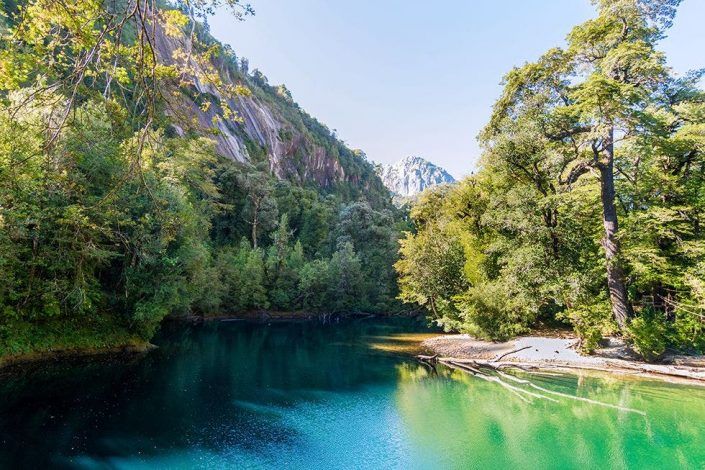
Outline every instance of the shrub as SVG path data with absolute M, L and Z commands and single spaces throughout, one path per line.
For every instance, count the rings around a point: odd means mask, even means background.
M 634 349 L 647 361 L 651 362 L 659 358 L 665 352 L 667 345 L 668 330 L 664 319 L 651 312 L 645 314 L 632 320 L 628 328 L 629 337 L 633 344 Z
M 518 296 L 513 299 L 509 297 L 504 285 L 488 282 L 472 288 L 464 296 L 459 296 L 461 311 L 460 316 L 465 320 L 461 330 L 472 335 L 496 341 L 505 341 L 511 338 L 528 332 L 530 324 L 535 320 L 537 314 L 527 307 L 528 302 L 516 302 Z
M 580 343 L 579 348 L 582 352 L 590 354 L 596 349 L 602 339 L 606 336 L 615 332 L 616 328 L 612 320 L 609 303 L 604 301 L 570 309 L 559 315 L 560 318 L 568 320 L 572 323 L 574 330 L 580 339 Z

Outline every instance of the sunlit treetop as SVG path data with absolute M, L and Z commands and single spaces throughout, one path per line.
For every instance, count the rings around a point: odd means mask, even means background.
M 247 92 L 241 85 L 225 86 L 210 59 L 218 52 L 200 41 L 196 32 L 197 20 L 205 18 L 220 8 L 227 8 L 238 20 L 253 13 L 251 6 L 238 0 L 181 0 L 173 3 L 133 0 L 28 0 L 3 13 L 2 18 L 6 25 L 0 33 L 0 98 L 7 99 L 11 91 L 23 88 L 32 88 L 31 100 L 53 99 L 46 93 L 67 98 L 56 104 L 58 118 L 48 123 L 52 130 L 51 144 L 63 127 L 76 102 L 100 92 L 105 99 L 118 101 L 134 112 L 131 116 L 136 128 L 147 127 L 153 122 L 159 101 L 165 98 L 165 83 L 179 87 L 190 86 L 197 81 L 217 88 L 225 97 Z M 159 44 L 164 36 L 174 39 L 170 57 L 160 53 Z M 233 116 L 232 111 L 224 108 L 224 113 Z

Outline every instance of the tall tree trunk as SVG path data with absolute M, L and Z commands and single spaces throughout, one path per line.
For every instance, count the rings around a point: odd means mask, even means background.
M 618 219 L 615 201 L 614 170 L 614 155 L 613 130 L 611 130 L 607 144 L 606 151 L 607 161 L 599 164 L 599 168 L 601 175 L 601 195 L 603 215 L 604 236 L 602 242 L 606 257 L 607 279 L 613 316 L 620 329 L 624 331 L 627 325 L 627 320 L 632 314 L 632 308 L 628 298 L 624 272 L 621 262 L 620 246 L 617 238 L 618 226 Z
M 551 240 L 551 251 L 554 258 L 559 259 L 560 241 L 558 235 L 556 231 L 558 215 L 558 210 L 548 208 L 543 210 L 544 223 L 546 227 L 549 231 L 549 235 Z
M 256 250 L 258 247 L 258 233 L 257 233 L 259 213 L 260 202 L 258 198 L 253 204 L 253 209 L 252 234 L 251 233 L 252 238 L 253 248 Z

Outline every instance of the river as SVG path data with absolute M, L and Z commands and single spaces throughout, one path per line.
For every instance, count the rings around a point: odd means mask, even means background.
M 327 468 L 413 469 L 522 468 L 702 468 L 705 463 L 705 388 L 605 375 L 556 375 L 514 374 L 518 380 L 487 381 L 440 366 L 435 371 L 412 360 L 409 352 L 426 328 L 409 320 L 366 319 L 331 325 L 296 323 L 264 325 L 239 322 L 214 322 L 199 326 L 173 324 L 165 326 L 154 342 L 161 347 L 145 356 L 78 359 L 28 366 L 0 375 L 0 468 L 115 468 L 119 469 L 256 468 L 322 469 Z

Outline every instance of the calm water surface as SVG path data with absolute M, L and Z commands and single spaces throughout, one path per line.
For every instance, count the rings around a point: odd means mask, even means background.
M 415 338 L 404 334 L 424 331 L 411 322 L 365 320 L 330 326 L 307 324 L 258 325 L 227 321 L 198 327 L 180 325 L 167 327 L 156 341 L 161 348 L 140 359 L 64 362 L 33 367 L 31 371 L 0 376 L 0 468 L 174 468 L 369 468 L 374 469 L 459 468 L 705 468 L 705 389 L 605 376 L 493 376 L 501 382 L 484 380 L 441 367 L 434 372 L 408 358 L 403 351 Z M 515 380 L 531 380 L 532 385 Z

